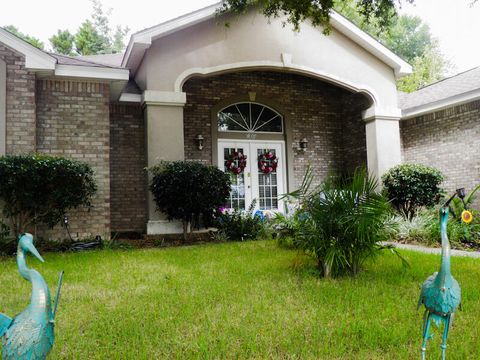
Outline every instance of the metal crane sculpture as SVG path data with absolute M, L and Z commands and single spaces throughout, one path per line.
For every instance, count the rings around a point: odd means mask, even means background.
M 54 323 L 60 292 L 63 276 L 63 271 L 61 272 L 55 301 L 53 311 L 52 310 L 50 292 L 46 283 L 40 273 L 33 269 L 29 269 L 26 264 L 26 254 L 30 253 L 42 262 L 45 262 L 36 249 L 33 243 L 33 236 L 30 234 L 24 234 L 20 236 L 17 252 L 17 264 L 20 275 L 25 279 L 32 283 L 32 291 L 30 305 L 22 312 L 12 319 L 5 315 L 0 313 L 0 335 L 3 347 L 2 352 L 3 360 L 36 360 L 45 359 L 51 350 L 54 342 Z
M 459 189 L 447 201 L 440 209 L 440 222 L 442 249 L 440 270 L 429 277 L 423 284 L 418 304 L 418 308 L 423 304 L 426 309 L 424 314 L 423 329 L 422 360 L 425 360 L 426 345 L 429 338 L 431 338 L 430 329 L 432 320 L 438 328 L 443 322 L 444 328 L 441 346 L 442 352 L 442 360 L 445 360 L 447 338 L 453 315 L 460 304 L 461 300 L 461 290 L 459 284 L 453 277 L 451 273 L 451 262 L 450 245 L 447 234 L 447 226 L 449 215 L 449 205 L 456 195 L 463 201 L 465 194 L 464 189 Z

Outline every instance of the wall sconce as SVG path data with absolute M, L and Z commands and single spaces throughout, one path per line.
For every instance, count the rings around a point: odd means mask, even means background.
M 195 139 L 198 149 L 198 150 L 202 150 L 204 145 L 204 137 L 200 134 L 201 135 L 197 135 L 197 137 Z
M 304 138 L 299 141 L 299 146 L 298 150 L 304 152 L 307 150 L 308 146 L 308 140 L 305 138 Z

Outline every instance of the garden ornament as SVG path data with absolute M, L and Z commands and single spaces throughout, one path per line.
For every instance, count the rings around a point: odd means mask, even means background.
M 449 205 L 452 200 L 457 195 L 462 201 L 465 193 L 463 189 L 459 189 L 447 201 L 440 209 L 440 224 L 442 249 L 440 270 L 429 277 L 423 284 L 418 304 L 418 308 L 423 304 L 426 309 L 424 314 L 423 327 L 422 360 L 425 360 L 426 345 L 428 340 L 434 335 L 429 333 L 432 320 L 438 328 L 443 322 L 444 328 L 441 346 L 442 352 L 442 360 L 445 360 L 446 352 L 446 344 L 449 330 L 455 311 L 459 307 L 461 300 L 461 290 L 459 284 L 452 276 L 450 262 L 451 258 L 450 249 L 450 245 L 447 234 L 447 228 L 449 213 Z
M 32 283 L 32 291 L 30 304 L 25 310 L 12 319 L 5 315 L 0 313 L 0 336 L 2 339 L 2 352 L 3 360 L 36 360 L 45 359 L 51 350 L 54 342 L 54 321 L 58 304 L 63 276 L 63 270 L 60 275 L 53 311 L 51 302 L 50 291 L 44 279 L 38 271 L 28 268 L 26 264 L 26 257 L 28 252 L 44 263 L 43 259 L 36 249 L 33 243 L 33 236 L 30 234 L 24 234 L 20 236 L 17 252 L 17 264 L 20 275 L 25 279 Z

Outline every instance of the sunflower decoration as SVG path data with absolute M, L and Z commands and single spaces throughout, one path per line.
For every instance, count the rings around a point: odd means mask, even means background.
M 473 219 L 473 215 L 471 211 L 467 210 L 464 210 L 461 215 L 462 220 L 465 224 L 469 224 L 471 223 Z

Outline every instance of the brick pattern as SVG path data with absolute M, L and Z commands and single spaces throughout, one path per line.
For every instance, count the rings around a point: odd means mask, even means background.
M 98 188 L 97 193 L 93 201 L 93 208 L 89 213 L 84 209 L 78 209 L 69 212 L 72 236 L 82 238 L 91 237 L 97 235 L 110 236 L 110 152 L 109 85 L 103 83 L 60 80 L 39 80 L 36 87 L 37 99 L 37 151 L 56 156 L 61 156 L 89 163 L 95 172 Z M 49 238 L 65 238 L 66 234 L 63 228 L 58 227 L 52 230 L 39 229 L 39 235 Z
M 137 104 L 110 104 L 110 136 L 111 206 L 111 232 L 133 232 L 144 233 L 147 221 L 147 199 L 146 156 L 145 133 L 143 114 L 141 106 Z
M 35 128 L 36 118 L 35 91 L 36 77 L 34 73 L 25 69 L 25 56 L 0 43 L 0 57 L 6 64 L 7 69 L 6 84 L 7 91 L 6 96 L 6 154 L 30 153 L 35 151 Z
M 313 166 L 317 183 L 331 171 L 342 172 L 366 164 L 365 126 L 361 119 L 361 110 L 367 108 L 365 101 L 340 88 L 324 82 L 298 75 L 285 73 L 253 71 L 227 74 L 203 78 L 193 78 L 186 82 L 183 89 L 187 94 L 187 102 L 184 112 L 185 159 L 200 161 L 207 164 L 212 164 L 212 141 L 211 136 L 212 108 L 221 101 L 239 95 L 245 95 L 249 92 L 255 92 L 265 98 L 271 99 L 282 106 L 286 116 L 291 122 L 294 142 L 306 137 L 309 142 L 306 153 L 294 152 L 294 177 L 297 184 L 301 181 L 309 162 Z M 194 139 L 199 133 L 206 137 L 203 151 L 198 150 Z M 286 144 L 287 148 L 293 144 Z
M 465 187 L 469 190 L 480 183 L 480 163 L 478 155 L 478 150 L 480 146 L 480 100 L 468 103 L 429 114 L 406 120 L 400 121 L 403 157 L 404 162 L 424 164 L 435 167 L 442 171 L 445 177 L 444 187 L 448 192 L 460 187 Z

